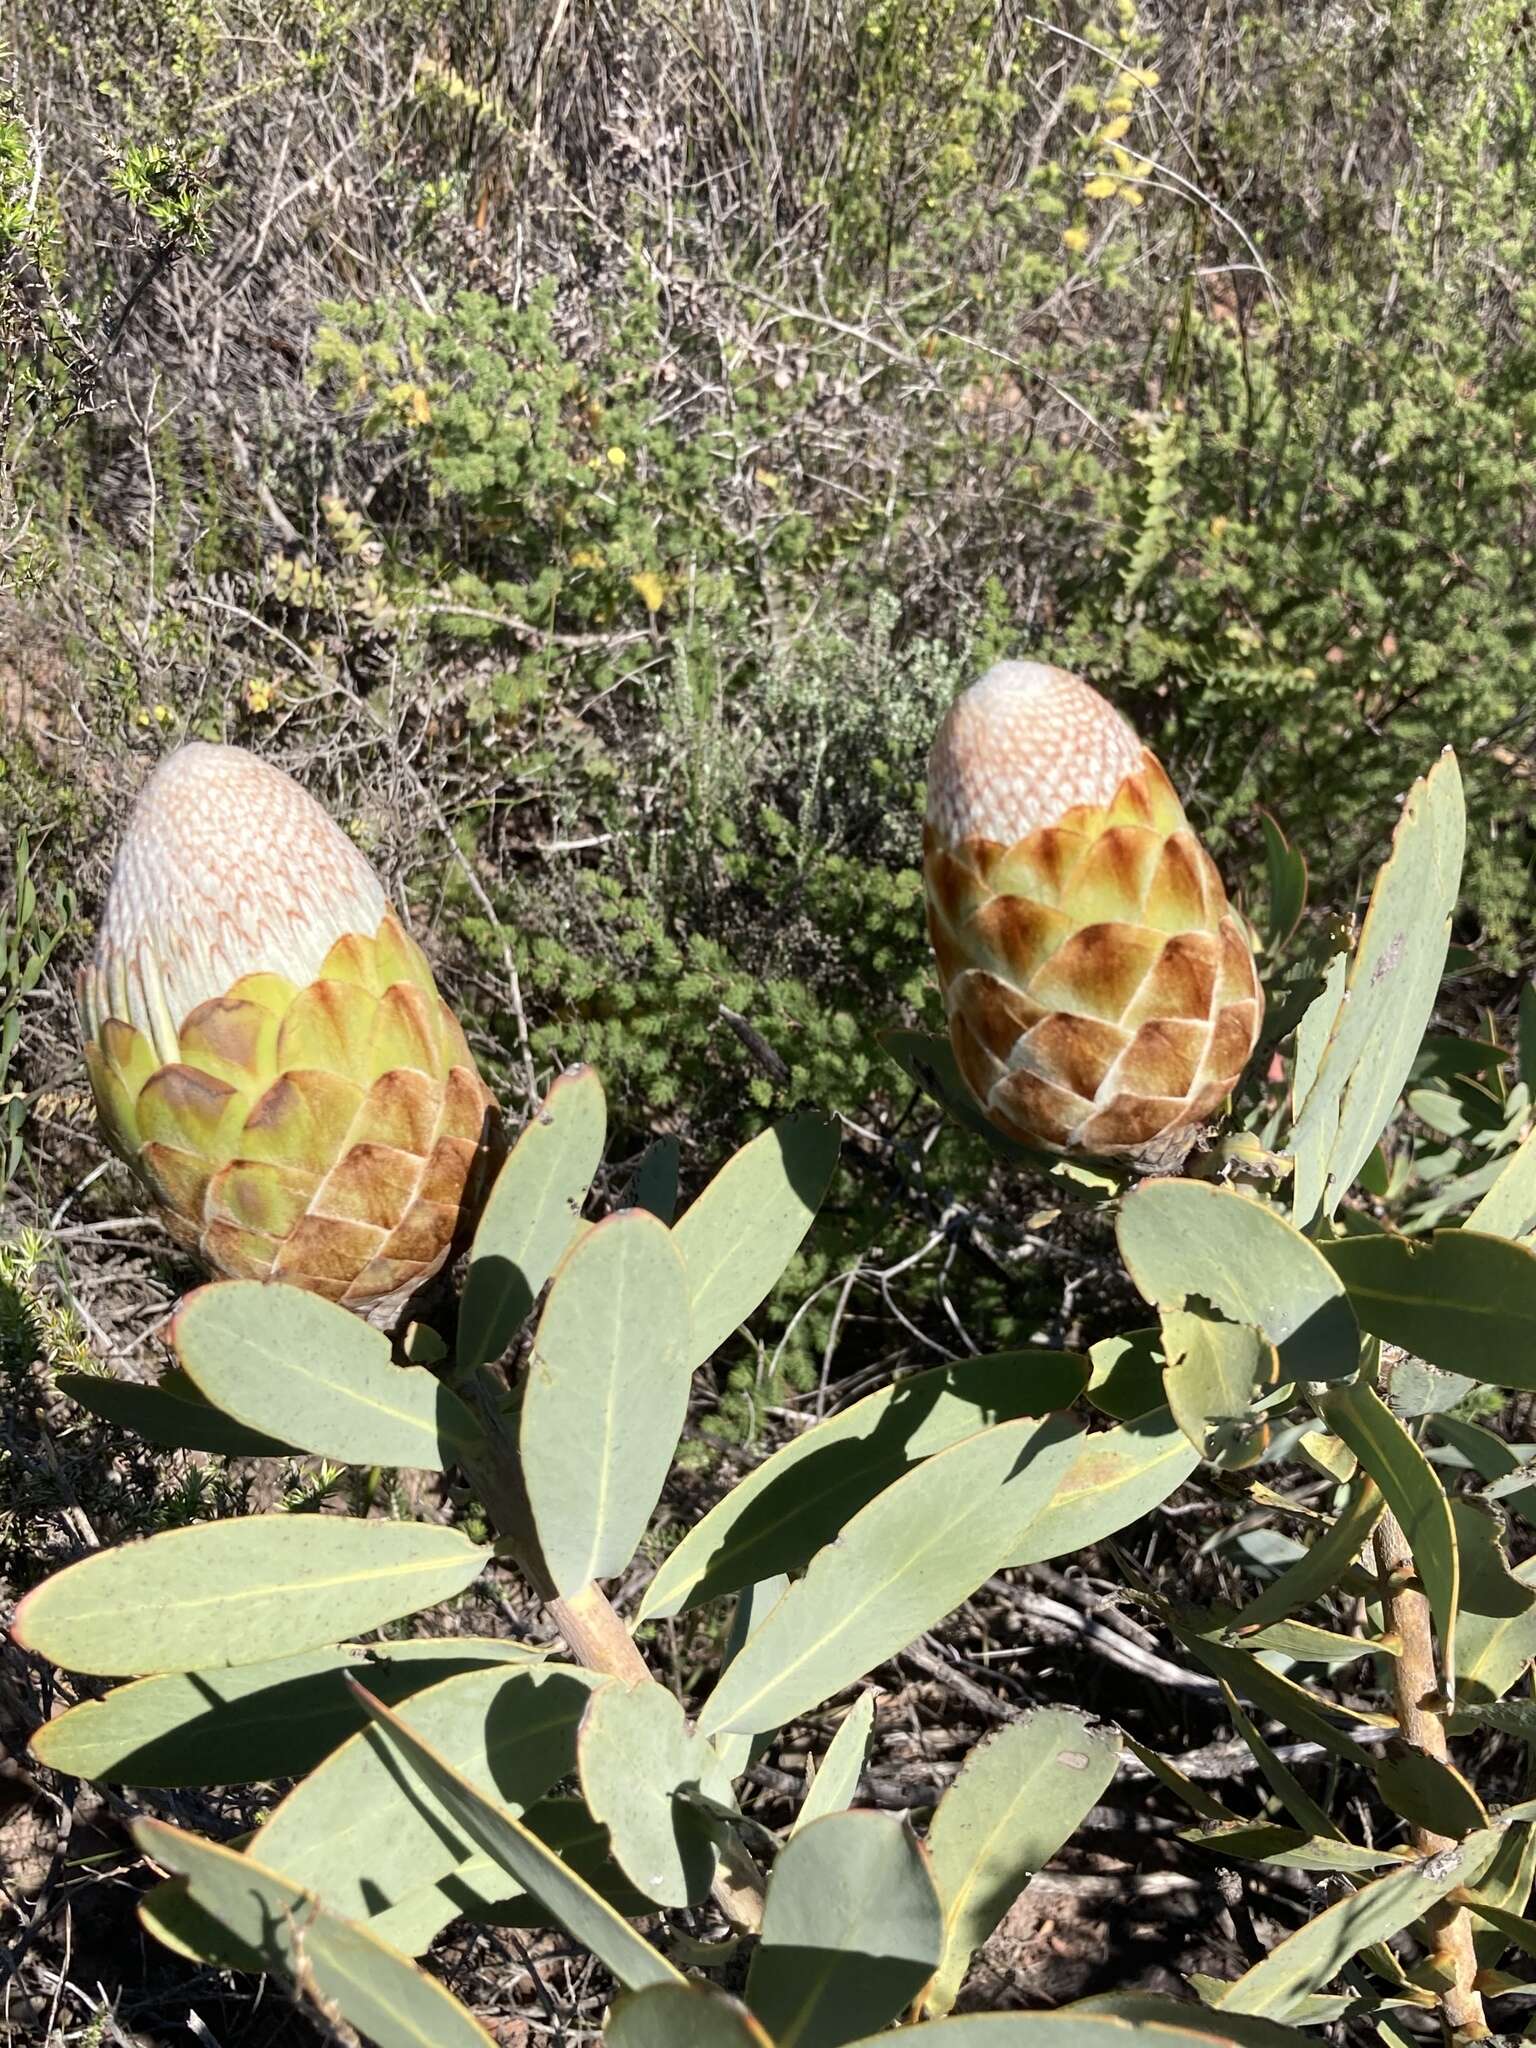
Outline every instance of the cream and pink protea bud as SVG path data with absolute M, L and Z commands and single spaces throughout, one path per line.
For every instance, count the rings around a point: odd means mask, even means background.
M 1264 1007 L 1249 937 L 1159 762 L 1120 714 L 1090 685 L 1060 669 L 1027 661 L 998 663 L 956 701 L 940 727 L 930 758 L 923 854 L 929 920 L 957 1065 L 990 1120 L 1009 1137 L 1047 1150 L 1125 1161 L 1145 1172 L 1173 1172 L 1241 1076 L 1257 1038 Z
M 234 746 L 191 743 L 164 759 L 139 796 L 116 859 L 94 955 L 77 989 L 87 1063 L 103 1131 L 151 1193 L 174 1236 L 221 1276 L 293 1283 L 381 1319 L 443 1264 L 478 1198 L 496 1136 L 493 1104 L 458 1023 L 438 994 L 427 960 L 396 918 L 370 865 L 320 807 L 291 777 Z

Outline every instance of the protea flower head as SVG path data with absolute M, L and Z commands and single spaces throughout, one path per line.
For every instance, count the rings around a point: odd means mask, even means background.
M 1235 1085 L 1254 1047 L 1264 1003 L 1247 934 L 1163 770 L 1123 717 L 1090 685 L 1060 669 L 1025 661 L 998 663 L 956 701 L 940 727 L 930 756 L 924 858 L 928 918 L 958 1066 L 988 1117 L 1009 1137 L 1057 1152 L 1126 1160 L 1143 1171 L 1176 1171 L 1204 1123 Z
M 426 959 L 396 918 L 370 865 L 318 805 L 293 779 L 238 747 L 192 743 L 165 758 L 140 794 L 116 858 L 93 959 L 77 988 L 87 1063 L 103 1131 L 151 1192 L 175 1237 L 222 1276 L 288 1281 L 379 1317 L 443 1264 L 478 1188 L 495 1119 L 461 1028 L 438 994 Z

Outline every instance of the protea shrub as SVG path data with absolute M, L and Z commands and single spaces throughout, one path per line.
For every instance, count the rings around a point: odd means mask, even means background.
M 1083 1153 L 1155 1173 L 1178 1170 L 1203 1126 L 1238 1081 L 1256 1041 L 1264 1006 L 1249 938 L 1159 762 L 1120 714 L 1090 685 L 1062 670 L 1032 662 L 998 663 L 956 701 L 939 729 L 930 757 L 924 857 L 928 918 L 958 1066 L 989 1119 L 1011 1138 L 1058 1153 Z
M 317 803 L 287 775 L 236 747 L 192 743 L 167 757 L 141 792 L 117 855 L 94 955 L 77 989 L 87 1063 L 103 1132 L 145 1185 L 174 1236 L 221 1276 L 289 1282 L 380 1318 L 441 1267 L 477 1198 L 495 1137 L 493 1104 L 458 1023 L 437 992 L 427 960 L 393 913 L 373 869 Z

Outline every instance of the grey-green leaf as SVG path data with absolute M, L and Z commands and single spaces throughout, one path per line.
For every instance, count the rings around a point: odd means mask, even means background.
M 769 1884 L 761 1937 L 748 1977 L 747 2002 L 778 2048 L 837 2048 L 898 2015 L 919 1996 L 940 1958 L 944 1933 L 939 1902 L 921 1850 L 905 1824 L 888 1814 L 861 1811 L 827 1815 L 798 1832 L 782 1851 Z
M 1526 1824 L 1507 1827 L 1499 1850 L 1477 1884 L 1469 1889 L 1468 1903 L 1475 1912 L 1482 1913 L 1486 1908 L 1523 1915 L 1527 1910 L 1536 1873 L 1536 1831 Z M 1496 1964 L 1506 1943 L 1498 1932 L 1483 1928 L 1474 1932 L 1474 1943 L 1480 1966 L 1488 1970 Z
M 1285 1868 L 1334 1873 L 1363 1873 L 1398 1864 L 1404 1859 L 1388 1849 L 1370 1850 L 1328 1835 L 1309 1837 L 1304 1830 L 1266 1821 L 1237 1820 L 1181 1830 L 1180 1840 L 1209 1849 L 1220 1859 L 1235 1857 Z
M 685 1985 L 660 1985 L 622 1995 L 615 2003 L 602 2037 L 607 2048 L 776 2048 L 774 2044 L 744 2005 L 707 1985 L 690 1983 Z
M 871 1689 L 862 1692 L 838 1727 L 796 1817 L 791 1834 L 828 1814 L 845 1810 L 855 1801 L 874 1717 L 876 1695 Z
M 1287 1380 L 1333 1381 L 1351 1377 L 1359 1366 L 1359 1332 L 1343 1286 L 1322 1254 L 1278 1213 L 1257 1200 L 1228 1189 L 1188 1180 L 1159 1179 L 1146 1182 L 1124 1199 L 1116 1234 L 1130 1275 L 1145 1299 L 1160 1309 L 1183 1308 L 1190 1296 L 1208 1302 L 1230 1321 L 1255 1325 L 1278 1350 L 1282 1375 Z
M 464 1404 L 428 1370 L 393 1364 L 389 1340 L 357 1316 L 317 1295 L 296 1287 L 248 1281 L 226 1281 L 197 1289 L 183 1300 L 171 1326 L 170 1341 L 187 1376 L 207 1401 L 240 1424 L 317 1456 L 353 1464 L 442 1470 L 478 1443 L 478 1429 Z
M 1258 1460 L 1268 1443 L 1268 1425 L 1255 1414 L 1256 1405 L 1279 1385 L 1280 1369 L 1276 1348 L 1254 1325 L 1220 1321 L 1171 1308 L 1161 1314 L 1168 1408 L 1201 1455 L 1218 1469 L 1240 1469 Z
M 1445 1489 L 1415 1441 L 1373 1390 L 1362 1383 L 1328 1391 L 1321 1400 L 1325 1419 L 1376 1482 L 1403 1529 L 1439 1631 L 1442 1663 L 1448 1689 L 1455 1669 L 1455 1637 L 1460 1571 L 1456 1531 Z
M 267 1457 L 288 1455 L 293 1445 L 245 1428 L 210 1406 L 174 1368 L 155 1385 L 128 1381 L 101 1372 L 63 1371 L 54 1376 L 57 1389 L 104 1421 L 133 1431 L 150 1443 L 169 1449 L 187 1449 L 228 1456 Z
M 1196 1467 L 1200 1456 L 1164 1407 L 1114 1427 L 1079 1437 L 1075 1457 L 1066 1465 L 1049 1497 L 1042 1500 L 1007 1562 L 1013 1568 L 1076 1552 L 1122 1530 L 1168 1498 Z
M 1204 1628 L 1192 1620 L 1170 1619 L 1170 1631 L 1226 1686 L 1295 1733 L 1316 1742 L 1333 1755 L 1355 1761 L 1359 1750 L 1351 1737 L 1335 1725 L 1331 1716 L 1357 1726 L 1393 1726 L 1392 1716 L 1350 1708 L 1279 1673 L 1250 1652 L 1227 1643 L 1208 1618 Z
M 1459 886 L 1465 834 L 1465 816 L 1460 774 L 1449 748 L 1426 777 L 1415 783 L 1404 804 L 1388 859 L 1379 871 L 1341 1000 L 1293 1133 L 1295 1223 L 1304 1228 L 1320 1213 L 1330 1216 L 1366 1162 L 1390 1115 L 1420 1047 L 1443 973 Z
M 1266 949 L 1271 955 L 1283 951 L 1295 930 L 1306 905 L 1308 873 L 1305 857 L 1293 848 L 1276 822 L 1268 813 L 1260 810 L 1259 819 L 1265 847 L 1267 898 L 1264 932 Z
M 375 1644 L 346 1644 L 262 1663 L 144 1678 L 116 1688 L 101 1700 L 84 1700 L 36 1730 L 31 1747 L 48 1767 L 74 1776 L 136 1786 L 193 1787 L 248 1783 L 305 1773 L 365 1724 L 366 1718 L 339 1678 L 351 1669 L 392 1705 L 446 1678 L 489 1665 L 516 1666 L 542 1662 L 545 1651 L 502 1640 L 447 1637 Z
M 381 2048 L 493 2048 L 492 2038 L 444 1987 L 365 1928 L 328 1911 L 299 1886 L 251 1858 L 153 1819 L 133 1822 L 134 1839 L 144 1854 L 184 1880 L 188 1900 L 261 1967 L 286 1977 Z
M 1336 1240 L 1325 1247 L 1325 1256 L 1343 1283 L 1362 1327 L 1440 1367 L 1481 1381 L 1524 1390 L 1536 1389 L 1536 1251 L 1502 1238 L 1449 1227 L 1419 1238 L 1380 1233 Z
M 1084 1388 L 1087 1362 L 1075 1354 L 1017 1351 L 973 1358 L 910 1376 L 870 1395 L 795 1437 L 745 1477 L 664 1559 L 642 1600 L 640 1619 L 664 1617 L 803 1565 L 861 1509 L 910 1468 L 990 1424 L 1022 1417 L 1040 1417 L 1069 1406 Z
M 172 1530 L 85 1558 L 51 1577 L 22 1600 L 13 1629 L 18 1642 L 68 1668 L 101 1675 L 130 1676 L 260 1662 L 344 1639 L 458 1594 L 477 1577 L 488 1555 L 455 1530 L 434 1525 L 311 1515 L 268 1514 Z
M 1145 1992 L 1104 1993 L 1077 2002 L 1052 2016 L 1077 2026 L 1088 2013 L 1113 2016 L 1136 2031 L 1129 2037 L 1120 2037 L 1125 2048 L 1136 2042 L 1147 2048 L 1175 2048 L 1175 2043 L 1187 2041 L 1190 2048 L 1210 2039 L 1234 2044 L 1234 2048 L 1300 2048 L 1316 2039 L 1273 2021 L 1219 2011 L 1184 2000 L 1178 2001 Z M 1064 2036 L 1059 2048 L 1113 2048 L 1111 2041 L 1079 2043 Z M 1019 2048 L 1051 2048 L 1052 2037 L 1043 2035 L 1037 2043 L 1020 2041 Z
M 839 1141 L 836 1126 L 814 1115 L 789 1116 L 737 1152 L 686 1210 L 673 1229 L 687 1272 L 692 1325 L 689 1370 L 709 1358 L 766 1299 L 804 1238 L 825 1195 L 837 1163 Z
M 1531 1130 L 1505 1162 L 1495 1181 L 1465 1219 L 1464 1227 L 1472 1232 L 1515 1240 L 1525 1237 L 1536 1225 L 1536 1130 Z M 1522 990 L 1522 1019 L 1532 992 L 1529 982 Z
M 1091 1999 L 1051 2013 L 970 2014 L 932 2022 L 925 2026 L 925 2048 L 1208 2048 L 1211 2041 L 1230 2044 L 1230 2048 L 1309 2048 L 1316 2038 L 1267 2021 L 1212 2012 L 1192 2002 L 1130 1994 Z M 890 2048 L 890 2036 L 882 2035 L 851 2044 L 849 2048 Z
M 678 1198 L 680 1158 L 680 1146 L 677 1137 L 667 1136 L 655 1140 L 648 1148 L 636 1173 L 631 1194 L 632 1204 L 647 1210 L 669 1227 L 673 1222 Z
M 1502 1525 L 1488 1510 L 1469 1500 L 1451 1502 L 1460 1562 L 1459 1611 L 1455 1652 L 1457 1705 L 1490 1704 L 1511 1689 L 1536 1656 L 1536 1594 L 1530 1589 L 1530 1561 L 1511 1572 L 1504 1547 Z
M 477 1849 L 445 1876 L 409 1892 L 369 1920 L 369 1925 L 404 1953 L 424 1953 L 441 1930 L 461 1917 L 476 1923 L 538 1928 L 550 1925 L 549 1911 L 489 1856 Z M 581 1800 L 556 1794 L 538 1802 L 523 1813 L 523 1823 L 625 1918 L 645 1917 L 659 1910 L 658 1905 L 635 1890 L 610 1857 L 607 1831 L 592 1819 Z
M 925 1999 L 924 2012 L 941 2016 L 952 2008 L 974 1951 L 988 1938 L 1029 1879 L 1069 1840 L 1115 1775 L 1121 1748 L 1118 1733 L 1066 1708 L 1041 1708 L 1002 1728 L 974 1748 L 939 1803 L 927 1836 L 930 1867 L 945 1919 L 942 1959 Z
M 357 1688 L 387 1748 L 451 1819 L 457 1830 L 510 1873 L 528 1891 L 541 1899 L 558 1923 L 602 1961 L 622 1985 L 631 1988 L 682 1981 L 679 1973 L 568 1865 L 504 1806 L 489 1798 L 457 1770 L 401 1716 Z
M 409 1801 L 401 1800 L 397 1759 L 376 1728 L 366 1725 L 288 1792 L 253 1839 L 253 1853 L 321 1895 L 332 1908 L 360 1917 L 381 1911 L 422 1886 L 448 1876 L 472 1851 L 449 1810 L 420 1787 Z M 515 1671 L 485 1669 L 452 1677 L 407 1699 L 401 1715 L 466 1780 L 514 1812 L 525 1811 L 575 1768 L 576 1731 L 595 1678 L 572 1667 L 548 1664 Z M 337 1689 L 349 1691 L 345 1677 L 336 1678 Z
M 522 1392 L 517 1434 L 524 1483 L 543 1560 L 558 1590 L 567 1595 L 624 1569 L 632 1558 L 665 1480 L 685 1420 L 690 1376 L 689 1309 L 684 1267 L 672 1232 L 643 1208 L 613 1214 L 584 1234 L 560 1265 L 542 1312 Z
M 716 1805 L 734 1805 L 730 1775 L 707 1739 L 690 1729 L 678 1701 L 664 1686 L 644 1681 L 631 1685 L 614 1682 L 596 1688 L 589 1699 L 578 1734 L 577 1759 L 582 1791 L 593 1818 L 608 1828 L 612 1857 L 637 1889 L 666 1906 L 679 1907 L 699 1902 L 708 1891 L 716 1860 L 717 1823 L 686 1795 L 696 1791 Z
M 1380 1491 L 1368 1473 L 1358 1473 L 1349 1483 L 1345 1504 L 1332 1524 L 1309 1549 L 1233 1616 L 1233 1627 L 1256 1628 L 1277 1622 L 1329 1594 L 1350 1568 L 1379 1521 L 1385 1505 Z
M 706 1734 L 727 1730 L 751 1733 L 780 1724 L 841 1690 L 938 1621 L 1009 1560 L 1030 1522 L 1075 1457 L 1080 1431 L 1067 1417 L 996 1424 L 937 1454 L 887 1488 L 847 1524 L 835 1542 L 816 1553 L 804 1578 L 792 1585 L 721 1678 L 699 1718 Z
M 1297 1027 L 1292 1071 L 1291 1108 L 1293 1122 L 1300 1113 L 1316 1079 L 1321 1062 L 1337 1022 L 1344 995 L 1351 957 L 1346 928 L 1336 938 L 1341 950 L 1333 952 L 1326 967 L 1321 990 L 1308 1006 Z
M 531 1117 L 501 1168 L 482 1211 L 472 1245 L 458 1324 L 457 1360 L 466 1372 L 500 1356 L 532 1311 L 535 1300 L 581 1226 L 581 1207 L 601 1159 L 606 1127 L 606 1105 L 600 1080 L 592 1068 L 580 1067 L 556 1079 L 540 1109 Z
M 1089 1347 L 1091 1374 L 1086 1398 L 1100 1412 L 1118 1421 L 1134 1420 L 1166 1405 L 1163 1377 L 1162 1329 L 1148 1328 L 1100 1339 Z
M 1346 1962 L 1365 1948 L 1392 1938 L 1458 1885 L 1474 1884 L 1492 1859 L 1501 1838 L 1498 1829 L 1490 1828 L 1468 1837 L 1462 1844 L 1369 1882 L 1312 1919 L 1275 1946 L 1267 1956 L 1239 1978 L 1223 1996 L 1216 2012 L 1284 2018 L 1298 2000 L 1330 1983 Z
M 790 1582 L 785 1574 L 776 1574 L 743 1589 L 734 1602 L 721 1659 L 721 1670 L 726 1669 L 786 1591 Z M 734 1784 L 765 1752 L 772 1742 L 771 1731 L 754 1734 L 716 1734 L 710 1739 Z

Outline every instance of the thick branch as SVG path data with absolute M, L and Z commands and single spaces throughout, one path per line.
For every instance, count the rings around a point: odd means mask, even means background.
M 1437 1708 L 1439 1697 L 1428 1599 L 1409 1579 L 1414 1567 L 1411 1548 L 1397 1519 L 1388 1510 L 1376 1528 L 1374 1545 L 1389 1630 L 1401 1636 L 1402 1655 L 1393 1661 L 1397 1716 L 1405 1743 L 1440 1763 L 1450 1762 L 1444 1724 Z M 1482 1999 L 1474 1985 L 1478 1970 L 1471 1915 L 1466 1908 L 1443 1902 L 1426 1914 L 1433 1956 L 1450 1982 L 1440 1995 L 1444 2025 L 1451 2041 L 1459 2046 L 1489 2037 Z M 1455 1848 L 1454 1840 L 1428 1829 L 1413 1827 L 1414 1846 L 1422 1857 Z

